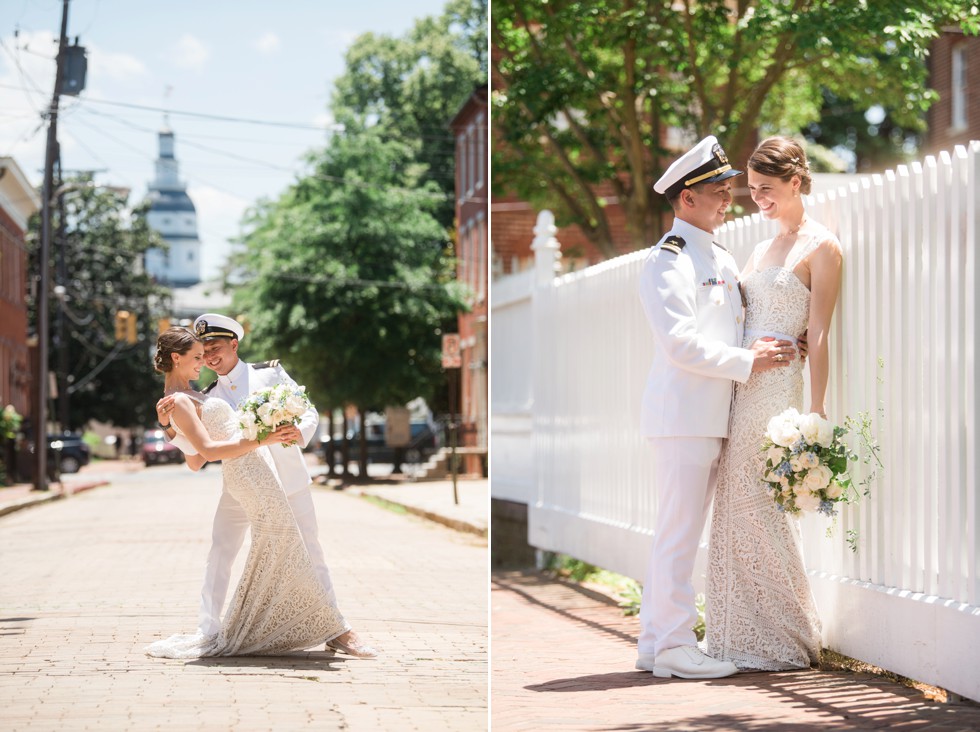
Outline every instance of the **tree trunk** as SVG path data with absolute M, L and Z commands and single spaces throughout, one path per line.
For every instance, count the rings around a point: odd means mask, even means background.
M 349 469 L 350 459 L 350 425 L 345 409 L 343 420 L 343 431 L 344 429 L 343 440 L 342 455 L 343 469 L 342 473 L 345 481 L 351 477 Z
M 366 429 L 366 413 L 364 409 L 358 409 L 360 420 L 359 443 L 359 478 L 360 482 L 366 482 L 368 478 L 367 468 L 368 464 L 367 442 Z
M 328 466 L 328 474 L 333 477 L 337 475 L 338 469 L 336 458 L 336 450 L 337 444 L 334 438 L 335 430 L 334 409 L 328 409 L 328 435 L 329 439 L 327 443 L 328 447 L 328 454 L 326 457 L 326 462 Z

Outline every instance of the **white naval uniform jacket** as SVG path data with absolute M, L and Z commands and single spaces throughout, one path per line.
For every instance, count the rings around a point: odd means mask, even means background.
M 646 437 L 727 437 L 734 382 L 746 382 L 751 374 L 754 357 L 751 351 L 740 347 L 744 328 L 744 313 L 737 279 L 738 269 L 731 254 L 713 242 L 711 234 L 676 218 L 673 227 L 649 253 L 642 270 L 639 293 L 655 342 L 655 350 L 644 393 L 641 411 L 641 432 Z M 683 238 L 685 245 L 678 254 L 661 247 L 671 236 Z
M 285 384 L 295 387 L 296 383 L 276 361 L 274 366 L 248 364 L 240 360 L 226 376 L 219 376 L 213 387 L 206 390 L 208 397 L 218 397 L 237 409 L 240 402 L 256 391 L 280 384 Z M 300 447 L 295 445 L 285 448 L 277 444 L 268 446 L 276 466 L 286 496 L 303 490 L 312 482 Z M 310 408 L 302 416 L 297 426 L 301 430 L 304 446 L 310 442 L 318 426 L 319 416 L 315 409 Z

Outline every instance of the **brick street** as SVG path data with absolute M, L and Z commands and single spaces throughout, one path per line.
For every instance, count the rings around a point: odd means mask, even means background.
M 494 574 L 491 595 L 493 666 L 491 678 L 493 732 L 524 730 L 688 732 L 715 730 L 858 730 L 881 729 L 910 730 L 980 730 L 980 707 L 973 704 L 941 704 L 929 700 L 920 692 L 872 675 L 811 670 L 786 673 L 743 672 L 727 679 L 697 681 L 654 678 L 651 673 L 633 670 L 638 619 L 626 616 L 606 598 L 586 588 L 553 580 L 536 572 Z
M 182 466 L 166 466 L 113 477 L 111 485 L 0 518 L 0 703 L 4 730 L 267 730 L 483 730 L 487 728 L 487 541 L 410 515 L 399 515 L 351 495 L 316 487 L 313 492 L 323 544 L 342 612 L 366 640 L 383 650 L 377 660 L 352 659 L 318 650 L 286 656 L 183 661 L 148 658 L 142 650 L 146 644 L 176 632 L 193 632 L 212 518 L 220 490 L 220 471 L 214 467 L 194 475 Z M 237 578 L 247 550 L 246 543 L 232 577 Z

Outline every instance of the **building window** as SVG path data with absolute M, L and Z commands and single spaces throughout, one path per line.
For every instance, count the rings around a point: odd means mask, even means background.
M 482 114 L 477 117 L 477 128 L 476 126 L 477 138 L 476 153 L 478 160 L 475 188 L 479 190 L 483 187 L 484 169 L 486 153 L 485 140 L 485 121 Z
M 466 191 L 468 196 L 472 195 L 474 189 L 476 152 L 474 148 L 476 143 L 474 126 L 472 124 L 467 127 L 466 137 L 467 167 L 468 170 Z
M 959 130 L 967 128 L 967 48 L 965 43 L 960 43 L 952 49 L 952 121 L 952 129 Z
M 477 301 L 481 303 L 485 301 L 486 297 L 485 287 L 486 275 L 486 266 L 487 240 L 485 223 L 482 216 L 480 216 L 477 223 L 476 251 L 477 261 Z
M 457 153 L 456 157 L 459 169 L 458 174 L 458 184 L 459 196 L 460 202 L 465 196 L 467 171 L 466 162 L 466 138 L 465 132 L 457 135 Z

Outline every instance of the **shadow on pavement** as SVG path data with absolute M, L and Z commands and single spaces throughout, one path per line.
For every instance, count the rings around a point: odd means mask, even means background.
M 274 671 L 338 671 L 342 669 L 337 665 L 351 661 L 364 661 L 335 655 L 327 652 L 312 652 L 300 654 L 273 656 L 208 657 L 191 660 L 185 665 L 192 666 L 227 668 L 259 668 Z
M 490 583 L 493 587 L 516 594 L 526 601 L 555 613 L 567 619 L 623 641 L 635 645 L 638 638 L 633 634 L 622 631 L 588 617 L 588 613 L 580 612 L 574 607 L 569 607 L 568 592 L 574 592 L 581 596 L 588 609 L 592 610 L 596 602 L 615 607 L 607 596 L 576 584 L 566 582 L 543 575 L 535 571 L 521 572 L 494 573 Z M 549 603 L 551 595 L 556 599 Z

